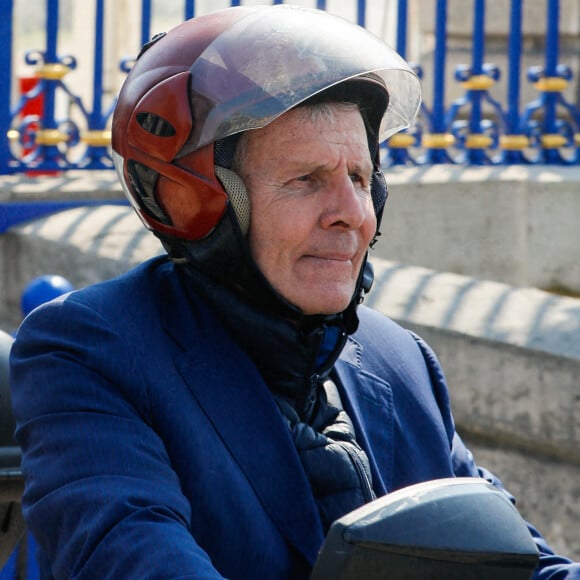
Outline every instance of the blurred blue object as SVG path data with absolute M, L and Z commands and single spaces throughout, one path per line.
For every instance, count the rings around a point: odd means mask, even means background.
M 27 284 L 21 296 L 21 310 L 24 317 L 38 306 L 74 289 L 71 283 L 65 278 L 59 275 L 45 275 L 36 278 Z
M 33 537 L 28 531 L 21 541 L 18 548 L 13 552 L 5 566 L 0 571 L 0 580 L 40 580 L 40 571 L 39 566 L 36 560 L 36 545 Z

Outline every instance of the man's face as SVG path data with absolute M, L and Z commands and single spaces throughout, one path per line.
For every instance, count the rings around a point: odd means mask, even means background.
M 372 166 L 364 123 L 358 110 L 332 106 L 332 114 L 313 115 L 306 107 L 291 110 L 264 128 L 246 133 L 243 155 L 238 170 L 248 189 L 251 211 L 249 242 L 252 254 L 261 271 L 277 291 L 306 314 L 332 314 L 344 310 L 352 298 L 363 259 L 376 229 L 376 221 L 370 191 Z

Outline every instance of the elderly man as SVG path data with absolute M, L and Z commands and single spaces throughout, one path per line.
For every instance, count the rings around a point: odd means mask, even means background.
M 41 548 L 44 569 L 55 578 L 307 578 L 330 524 L 342 515 L 397 488 L 433 478 L 483 475 L 455 432 L 445 382 L 433 353 L 420 339 L 360 304 L 372 281 L 366 253 L 377 236 L 387 191 L 379 166 L 379 142 L 411 123 L 420 103 L 419 81 L 397 54 L 361 28 L 322 12 L 282 6 L 228 9 L 188 21 L 145 46 L 121 91 L 113 122 L 113 153 L 122 184 L 141 219 L 162 241 L 169 255 L 151 260 L 120 278 L 79 291 L 34 312 L 21 327 L 12 356 L 13 397 L 26 479 L 23 513 Z M 578 567 L 554 555 L 531 527 L 542 556 L 537 577 L 578 573 Z

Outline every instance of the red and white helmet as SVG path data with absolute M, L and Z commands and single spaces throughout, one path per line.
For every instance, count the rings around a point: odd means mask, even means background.
M 326 12 L 286 5 L 230 8 L 188 20 L 145 46 L 122 87 L 114 114 L 112 144 L 114 161 L 126 194 L 145 225 L 170 245 L 177 240 L 192 242 L 205 239 L 213 233 L 231 208 L 243 233 L 249 218 L 249 207 L 242 185 L 216 161 L 214 145 L 235 134 L 265 126 L 290 109 L 325 91 L 338 90 L 346 83 L 362 107 L 371 141 L 378 143 L 411 124 L 419 108 L 421 95 L 420 82 L 405 61 L 393 50 L 363 28 Z M 176 226 L 159 202 L 157 192 L 162 186 L 164 191 L 185 191 L 189 198 L 187 223 Z M 382 209 L 382 202 L 375 202 L 375 210 Z

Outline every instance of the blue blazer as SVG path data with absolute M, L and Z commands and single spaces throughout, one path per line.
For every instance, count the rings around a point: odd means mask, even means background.
M 235 343 L 205 304 L 186 290 L 172 263 L 157 257 L 120 278 L 73 293 L 36 310 L 21 326 L 12 352 L 11 377 L 18 441 L 22 447 L 26 489 L 22 504 L 26 520 L 39 545 L 46 577 L 105 579 L 183 578 L 306 579 L 324 538 L 316 505 L 289 433 L 262 378 L 242 348 Z M 345 406 L 355 426 L 357 438 L 369 456 L 377 495 L 423 480 L 458 475 L 482 475 L 455 432 L 444 376 L 432 352 L 422 341 L 379 314 L 361 306 L 359 331 L 350 339 L 336 366 Z M 567 561 L 552 555 L 540 536 L 531 528 L 544 555 L 547 578 L 551 564 L 562 570 Z

